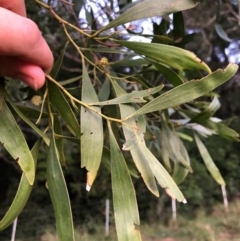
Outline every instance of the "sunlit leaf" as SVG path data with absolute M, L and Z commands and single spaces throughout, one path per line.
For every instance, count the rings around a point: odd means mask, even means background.
M 211 73 L 211 71 L 207 65 L 202 61 L 193 53 L 189 51 L 173 46 L 171 46 L 163 44 L 152 43 L 136 42 L 131 41 L 113 40 L 114 41 L 124 46 L 145 57 L 150 60 L 153 60 L 180 70 L 187 69 L 200 69 L 204 70 L 209 73 Z
M 207 149 L 198 136 L 194 133 L 194 137 L 198 148 L 204 162 L 206 166 L 206 167 L 211 174 L 215 180 L 219 185 L 226 185 L 225 182 L 222 177 L 220 173 L 218 168 L 217 168 L 210 155 Z
M 141 2 L 128 9 L 117 18 L 108 24 L 108 25 L 101 29 L 101 31 L 121 25 L 130 22 L 137 20 L 156 16 L 160 16 L 175 12 L 181 11 L 187 9 L 195 7 L 199 3 L 193 0 L 181 0 L 183 1 L 175 0 L 161 0 L 160 2 L 157 0 L 144 0 L 146 1 L 141 1 Z
M 86 187 L 89 191 L 95 179 L 100 165 L 103 147 L 103 130 L 102 117 L 96 113 L 101 113 L 100 107 L 92 107 L 94 111 L 88 109 L 82 106 L 81 109 L 81 166 L 86 168 L 88 172 L 87 175 L 87 185 Z M 82 92 L 82 102 L 87 103 L 98 102 L 98 98 L 88 75 L 86 67 L 83 62 L 83 69 Z
M 141 241 L 141 236 L 138 227 L 140 224 L 136 197 L 134 189 L 126 163 L 124 158 L 118 145 L 111 128 L 110 123 L 108 123 L 109 131 L 110 144 L 111 156 L 111 169 L 112 183 L 113 201 L 115 220 L 118 239 L 120 241 Z
M 190 101 L 210 92 L 211 91 L 231 78 L 236 72 L 239 66 L 235 64 L 229 64 L 224 70 L 220 69 L 205 77 L 199 80 L 192 80 L 173 89 L 165 93 L 148 103 L 138 110 L 133 114 L 129 116 L 129 118 L 135 116 L 161 110 L 179 105 Z
M 33 186 L 34 185 L 30 185 L 27 179 L 25 174 L 23 173 L 21 177 L 21 178 L 17 192 L 11 205 L 6 213 L 0 222 L 0 231 L 4 230 L 5 229 L 10 225 L 11 225 L 21 212 L 25 206 L 28 200 L 32 190 Z M 39 148 L 42 140 L 38 140 L 34 146 L 31 151 L 33 158 L 35 162 L 35 167 L 36 169 L 36 164 Z
M 25 174 L 28 181 L 30 185 L 34 185 L 33 184 L 35 177 L 35 169 L 34 160 L 24 137 L 8 107 L 7 106 L 6 102 L 3 102 L 2 108 L 0 111 L 0 141 L 9 153 L 16 161 L 18 163 L 22 170 Z
M 56 221 L 56 225 L 59 241 L 74 241 L 74 235 L 72 215 L 69 196 L 63 173 L 57 154 L 57 150 L 53 134 L 52 135 L 50 145 L 48 149 L 47 162 L 47 184 L 50 196 L 54 211 Z

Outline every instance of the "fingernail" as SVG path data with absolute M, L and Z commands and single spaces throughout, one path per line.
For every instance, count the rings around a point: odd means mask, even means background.
M 38 87 L 35 79 L 30 76 L 27 75 L 22 73 L 20 73 L 16 75 L 17 78 L 21 80 L 29 86 L 35 90 L 38 90 Z

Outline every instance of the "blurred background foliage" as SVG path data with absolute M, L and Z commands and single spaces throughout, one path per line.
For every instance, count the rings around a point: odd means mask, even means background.
M 197 54 L 199 58 L 206 62 L 212 69 L 223 68 L 230 62 L 240 63 L 240 27 L 238 23 L 238 7 L 235 1 L 222 1 L 218 13 L 216 1 L 202 1 L 197 7 L 183 12 L 186 31 L 191 39 L 186 45 L 186 48 Z M 65 148 L 68 166 L 65 172 L 71 200 L 73 204 L 79 205 L 79 210 L 87 210 L 88 215 L 84 212 L 72 212 L 75 220 L 88 222 L 92 218 L 102 220 L 102 209 L 93 204 L 104 202 L 106 198 L 111 198 L 111 183 L 110 173 L 101 165 L 96 182 L 90 193 L 86 192 L 85 187 L 86 170 L 79 168 L 79 148 L 71 143 L 66 143 Z M 178 211 L 182 216 L 194 217 L 199 207 L 207 208 L 210 213 L 215 204 L 222 201 L 221 188 L 210 175 L 203 163 L 196 146 L 194 142 L 184 141 L 191 158 L 191 163 L 194 173 L 188 175 L 185 181 L 180 184 L 180 188 L 188 201 L 188 205 L 178 204 Z M 76 4 L 74 8 L 60 0 L 56 1 L 45 1 L 52 4 L 53 9 L 63 18 L 79 27 L 95 28 L 103 23 L 109 17 L 117 15 L 117 6 L 123 9 L 131 1 L 125 0 L 117 1 L 105 0 L 101 5 L 97 1 L 72 1 Z M 225 180 L 229 199 L 234 200 L 240 196 L 240 152 L 239 143 L 228 141 L 218 136 L 212 136 L 203 140 L 206 146 Z M 168 221 L 170 214 L 171 199 L 163 193 L 159 199 L 151 195 L 140 178 L 133 178 L 134 185 L 135 185 L 141 220 L 151 222 L 158 220 Z M 33 1 L 27 0 L 28 17 L 36 22 L 50 46 L 56 59 L 67 40 L 57 20 L 53 17 L 51 13 L 43 9 Z M 239 72 L 228 83 L 218 88 L 217 92 L 220 96 L 221 107 L 214 116 L 224 119 L 235 117 L 229 126 L 239 133 L 240 129 L 239 121 L 240 113 L 240 83 Z M 1 207 L 7 207 L 11 202 L 17 188 L 21 172 L 16 165 L 7 158 L 4 151 L 0 148 L 0 199 Z M 37 179 L 28 206 L 34 208 L 49 205 L 50 201 L 48 193 L 45 187 L 46 175 L 45 151 L 42 147 L 40 154 L 37 169 Z M 68 46 L 60 73 L 58 75 L 58 81 L 70 79 L 82 75 L 81 61 L 74 47 Z M 31 147 L 38 137 L 23 123 L 19 120 L 28 143 Z M 121 54 L 103 53 L 97 53 L 97 58 L 107 57 L 109 62 L 121 60 Z M 81 45 L 94 44 L 100 48 L 97 43 L 90 43 L 78 33 L 72 31 L 71 36 Z M 220 24 L 228 36 L 233 41 L 229 42 L 216 32 L 216 22 Z M 120 67 L 116 66 L 112 67 L 119 73 L 130 73 L 135 70 L 133 66 Z M 137 27 L 154 29 L 155 24 L 152 20 L 143 26 L 141 21 L 135 21 Z M 86 20 L 82 16 L 78 18 L 80 7 L 85 8 Z M 22 87 L 21 83 L 14 83 L 14 87 Z M 13 93 L 14 97 L 18 99 L 18 93 Z M 1 209 L 0 215 L 4 214 L 5 210 Z M 9 233 L 8 229 L 1 234 Z M 94 7 L 90 8 L 90 2 Z M 53 217 L 49 213 L 49 219 Z M 129 38 L 127 32 L 125 37 Z M 155 78 L 157 76 L 149 76 Z M 67 87 L 71 87 L 71 83 Z

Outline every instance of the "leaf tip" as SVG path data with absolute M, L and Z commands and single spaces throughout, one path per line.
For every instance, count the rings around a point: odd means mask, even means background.
M 185 198 L 182 202 L 185 204 L 187 204 L 187 200 Z
M 89 192 L 91 188 L 91 187 L 87 182 L 86 186 L 86 190 Z

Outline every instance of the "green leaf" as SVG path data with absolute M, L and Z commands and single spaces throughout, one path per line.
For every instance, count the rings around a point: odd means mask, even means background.
M 181 78 L 181 77 L 168 67 L 165 66 L 165 65 L 151 61 L 151 62 L 167 80 L 169 80 L 170 83 L 175 87 L 180 85 L 184 83 L 184 82 Z
M 50 76 L 55 79 L 61 67 L 65 52 L 67 47 L 69 43 L 69 41 L 67 41 L 59 56 L 55 62 L 53 67 L 50 73 Z
M 15 103 L 14 103 L 9 95 L 7 95 L 7 99 L 10 104 L 10 105 L 16 114 L 27 124 L 41 137 L 42 137 L 44 141 L 48 146 L 49 144 L 49 139 L 47 135 L 42 131 L 33 123 L 29 120 L 29 118 L 24 115 Z M 33 113 L 34 115 L 34 111 L 33 109 Z
M 126 163 L 112 131 L 110 124 L 108 122 L 111 156 L 111 169 L 112 183 L 113 201 L 114 211 L 118 241 L 140 241 L 141 239 L 140 233 L 137 225 L 140 225 L 137 203 L 136 197 L 134 189 Z
M 174 107 L 181 104 L 191 101 L 203 95 L 208 93 L 234 76 L 239 66 L 235 64 L 229 64 L 224 70 L 220 69 L 205 77 L 199 80 L 192 80 L 173 89 L 161 95 L 145 105 L 127 118 L 135 116 L 144 114 L 165 109 L 170 107 Z
M 66 161 L 65 159 L 63 138 L 59 137 L 62 136 L 62 128 L 59 118 L 56 116 L 54 116 L 54 123 L 53 127 L 54 129 L 54 133 L 58 135 L 58 136 L 55 137 L 55 141 L 58 152 L 59 158 L 62 165 L 66 166 Z
M 50 145 L 48 149 L 47 162 L 47 183 L 51 200 L 53 207 L 55 215 L 56 221 L 56 227 L 59 241 L 74 241 L 74 233 L 73 226 L 72 215 L 69 197 L 67 188 L 64 177 L 59 160 L 57 154 L 57 150 L 54 138 L 53 133 L 50 141 Z
M 30 185 L 25 174 L 23 173 L 21 177 L 21 178 L 17 192 L 11 205 L 6 213 L 0 222 L 0 231 L 4 230 L 5 229 L 13 223 L 13 222 L 18 216 L 21 212 L 25 206 L 28 200 L 32 190 L 33 186 L 34 185 Z M 38 140 L 34 146 L 31 151 L 33 158 L 35 162 L 35 168 L 36 166 L 37 159 L 39 148 L 42 140 Z
M 142 1 L 129 9 L 128 9 L 117 18 L 111 22 L 106 26 L 99 31 L 102 31 L 130 22 L 141 19 L 157 16 L 162 16 L 167 14 L 176 12 L 191 8 L 192 8 L 198 5 L 198 2 L 197 2 L 193 0 L 181 0 L 183 1 L 175 0 L 160 0 L 162 1 L 154 0 L 144 0 L 146 1 Z
M 73 112 L 73 111 L 65 97 L 60 90 L 55 84 L 50 81 L 48 83 L 48 87 L 49 99 L 52 105 L 57 112 L 58 110 L 58 112 L 66 122 L 69 128 L 73 135 L 79 137 L 80 135 L 80 128 L 77 120 Z
M 227 34 L 223 29 L 221 25 L 217 23 L 216 25 L 215 23 L 215 29 L 219 37 L 228 42 L 232 42 L 232 39 L 229 38 Z
M 103 148 L 103 130 L 102 117 L 97 113 L 101 113 L 100 107 L 92 107 L 93 111 L 81 106 L 81 163 L 81 167 L 86 167 L 87 171 L 88 171 L 87 176 L 87 182 L 86 189 L 89 191 L 95 179 L 100 165 Z M 90 79 L 88 75 L 86 67 L 83 62 L 82 72 L 83 70 L 82 91 L 82 102 L 86 103 L 97 102 L 99 101 Z
M 224 138 L 231 141 L 240 141 L 240 138 L 239 133 L 238 133 L 232 129 L 228 127 L 224 124 L 220 122 L 214 122 L 210 120 L 206 120 L 208 121 L 200 122 L 203 126 L 212 130 L 217 133 Z
M 110 100 L 99 102 L 89 104 L 91 105 L 111 105 L 127 103 L 143 103 L 147 101 L 142 98 L 147 97 L 158 92 L 164 87 L 163 85 L 159 85 L 159 86 L 153 88 L 140 91 L 134 91 L 130 93 L 126 93 L 120 96 Z
M 138 149 L 142 151 L 141 152 L 139 155 L 142 157 L 140 158 L 145 158 L 148 162 L 151 169 L 158 182 L 163 188 L 167 189 L 167 191 L 171 196 L 172 198 L 176 199 L 180 202 L 182 202 L 186 203 L 186 200 L 176 184 L 169 174 L 166 170 L 156 158 L 150 151 L 146 146 L 144 142 L 140 141 L 138 143 L 140 148 Z
M 110 83 L 108 78 L 106 78 L 98 94 L 98 98 L 100 101 L 104 101 L 108 99 L 110 94 Z
M 143 180 L 147 187 L 154 195 L 159 196 L 159 194 L 155 179 L 151 169 L 146 159 L 142 158 L 141 154 L 141 150 L 140 150 L 138 145 L 137 144 L 138 141 L 137 136 L 142 133 L 145 132 L 146 124 L 146 123 L 142 125 L 140 124 L 144 122 L 140 119 L 132 118 L 124 122 L 128 125 L 122 125 L 124 136 L 126 140 L 126 142 L 123 146 L 123 150 L 130 150 L 131 155 L 135 164 L 143 179 Z M 119 106 L 121 114 L 121 118 L 125 119 L 124 118 L 135 111 L 135 107 L 128 105 L 120 104 Z M 117 81 L 112 81 L 112 84 L 117 96 L 119 97 L 124 95 L 127 93 L 115 82 Z M 112 75 L 114 74 L 113 72 Z M 127 148 L 130 147 L 129 149 Z
M 207 149 L 198 136 L 194 133 L 194 137 L 198 148 L 204 162 L 206 166 L 206 167 L 211 174 L 215 180 L 219 185 L 226 185 L 225 182 L 222 177 L 220 173 L 218 168 L 217 168 L 210 155 Z
M 188 172 L 192 172 L 192 169 L 190 165 L 190 160 L 186 149 L 184 145 L 176 133 L 175 130 L 171 130 L 168 126 L 166 122 L 165 124 L 164 118 L 162 118 L 162 141 L 165 145 L 161 148 L 168 150 L 168 154 L 170 158 L 174 163 L 174 165 L 173 178 L 176 183 L 179 184 L 184 180 L 188 173 Z
M 204 70 L 209 73 L 211 73 L 211 71 L 207 65 L 202 61 L 193 53 L 189 51 L 173 46 L 165 45 L 166 44 L 149 43 L 129 41 L 125 41 L 115 40 L 113 38 L 113 41 L 134 51 L 138 54 L 145 56 L 147 59 L 156 61 L 166 65 L 180 70 L 187 69 L 200 69 Z
M 195 122 L 200 123 L 207 120 L 211 117 L 212 117 L 215 112 L 220 108 L 220 103 L 217 97 L 218 96 L 214 96 L 214 97 L 211 103 L 202 111 L 190 120 L 192 121 L 190 122 Z
M 9 153 L 16 161 L 18 163 L 22 170 L 25 174 L 30 185 L 33 185 L 35 177 L 35 169 L 34 160 L 31 153 L 29 149 L 26 141 L 12 114 L 7 106 L 6 102 L 4 100 L 2 107 L 0 111 L 0 141 Z

